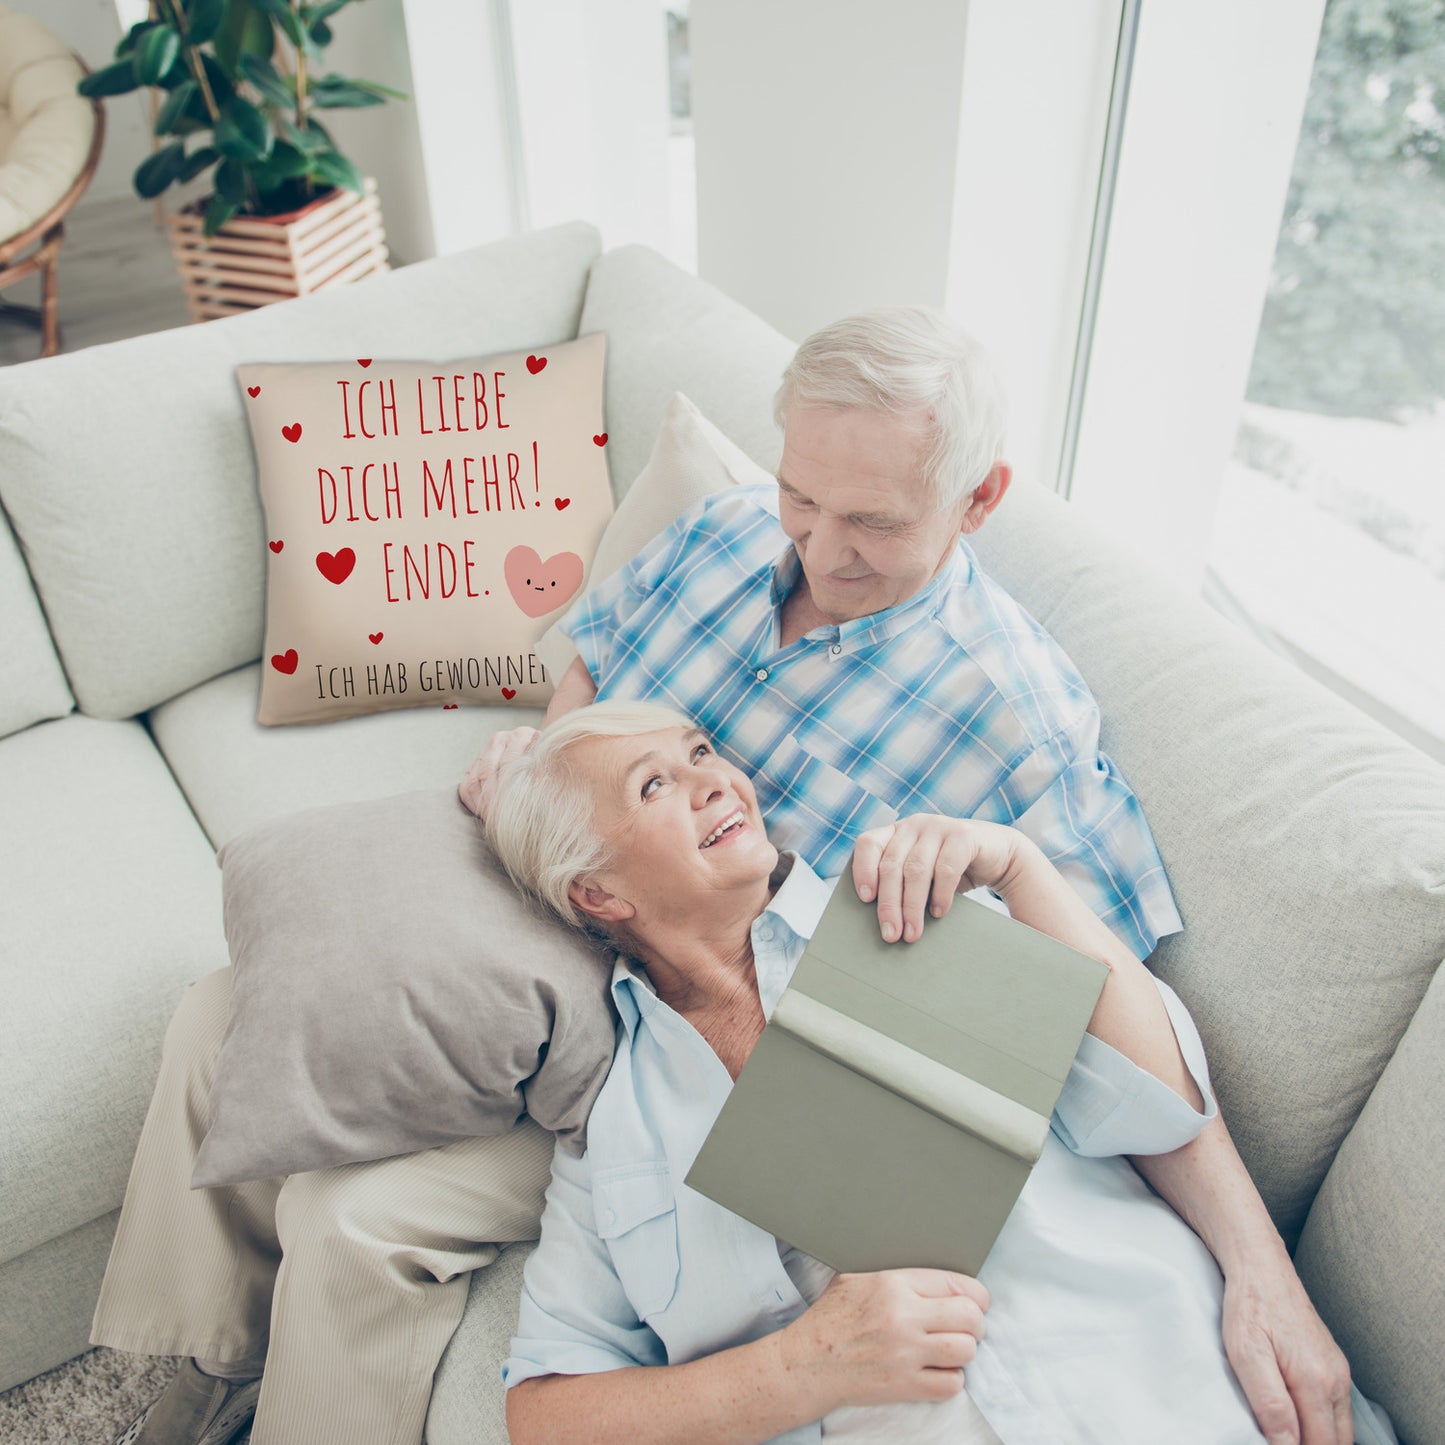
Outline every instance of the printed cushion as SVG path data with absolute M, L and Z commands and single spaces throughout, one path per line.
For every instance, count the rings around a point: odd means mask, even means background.
M 590 1107 L 611 1065 L 615 1023 L 609 996 L 612 957 L 577 931 L 526 906 L 452 788 L 310 810 L 253 828 L 221 848 L 224 924 L 234 970 L 230 1018 L 210 1099 L 210 1123 L 193 1176 L 193 1187 L 216 1186 L 386 1157 L 508 1130 L 525 1111 L 580 1153 Z
M 606 338 L 599 333 L 544 349 L 440 364 L 357 359 L 333 364 L 240 366 L 237 375 L 256 453 L 268 552 L 267 614 L 258 720 L 264 724 L 320 722 L 391 708 L 486 703 L 546 704 L 554 683 L 533 648 L 550 621 L 580 592 L 612 507 L 601 399 Z

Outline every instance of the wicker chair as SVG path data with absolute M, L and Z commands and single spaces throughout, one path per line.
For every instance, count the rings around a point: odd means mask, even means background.
M 31 17 L 0 6 L 0 291 L 37 272 L 42 275 L 42 296 L 39 308 L 0 303 L 0 315 L 20 316 L 41 325 L 43 357 L 56 354 L 60 343 L 57 298 L 57 264 L 63 236 L 63 219 L 90 183 L 98 163 L 105 128 L 101 105 L 77 95 L 76 86 L 86 69 L 59 39 Z

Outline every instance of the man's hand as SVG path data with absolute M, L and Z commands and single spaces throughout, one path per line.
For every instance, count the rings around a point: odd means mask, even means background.
M 1282 1266 L 1243 1271 L 1234 1279 L 1226 1278 L 1223 1331 L 1226 1352 L 1269 1445 L 1353 1445 L 1349 1365 L 1311 1303 L 1287 1258 Z
M 528 725 L 493 735 L 469 767 L 458 787 L 459 796 L 468 809 L 484 822 L 491 803 L 496 773 L 503 764 L 525 752 L 539 735 L 538 730 Z

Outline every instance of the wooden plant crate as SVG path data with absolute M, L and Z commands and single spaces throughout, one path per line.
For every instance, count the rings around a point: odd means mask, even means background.
M 348 190 L 334 190 L 293 213 L 268 217 L 234 217 L 209 238 L 204 234 L 201 210 L 190 208 L 167 216 L 167 226 L 187 302 L 194 322 L 234 314 L 353 281 L 389 269 L 383 224 L 375 181 L 368 178 L 364 196 Z

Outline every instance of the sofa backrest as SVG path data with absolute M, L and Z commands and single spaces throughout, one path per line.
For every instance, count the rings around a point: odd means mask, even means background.
M 74 702 L 28 572 L 7 519 L 0 511 L 0 738 L 38 722 L 62 716 L 73 710 Z
M 248 315 L 86 350 L 0 371 L 0 497 L 19 537 L 72 690 L 82 711 L 101 718 L 128 717 L 259 656 L 262 639 L 266 550 L 254 458 L 233 370 L 240 362 L 333 360 L 355 356 L 441 361 L 568 340 L 577 334 L 589 266 L 601 247 L 593 227 L 576 223 L 449 257 Z
M 1445 825 L 1445 770 L 1306 677 L 1134 558 L 1052 493 L 1026 485 L 1017 487 L 975 539 L 981 563 L 1047 627 L 1077 664 L 1101 704 L 1103 749 L 1118 763 L 1143 803 L 1186 926 L 1161 944 L 1150 963 L 1188 1001 L 1204 1037 L 1222 1110 L 1281 1231 L 1292 1245 L 1335 1153 L 1368 1098 L 1445 954 L 1445 896 L 1440 873 Z

